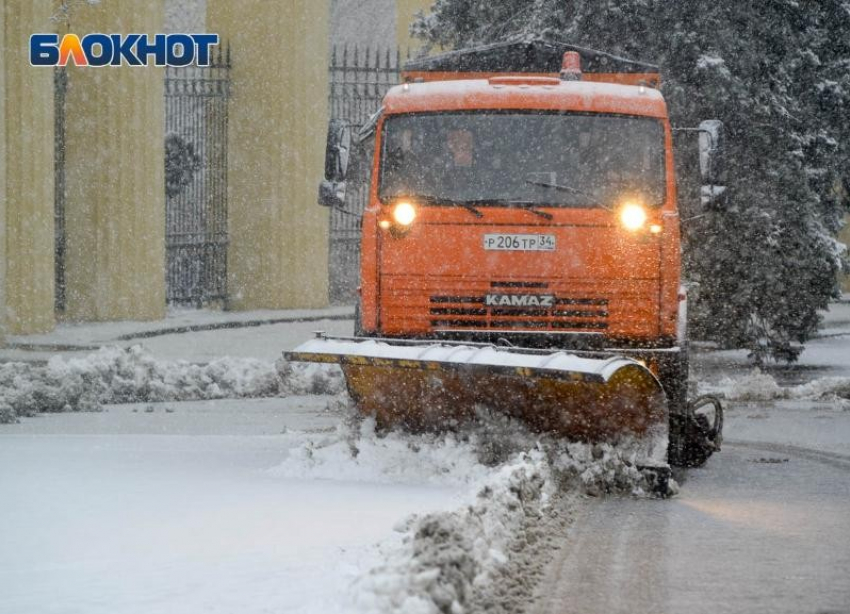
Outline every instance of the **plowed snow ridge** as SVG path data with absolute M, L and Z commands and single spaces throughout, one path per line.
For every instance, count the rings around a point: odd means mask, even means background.
M 337 394 L 345 389 L 339 369 L 314 365 L 292 365 L 282 360 L 272 363 L 251 359 L 224 358 L 202 365 L 181 361 L 159 361 L 139 345 L 128 349 L 114 347 L 106 348 L 85 357 L 66 359 L 55 357 L 45 365 L 18 363 L 0 364 L 0 422 L 14 421 L 15 417 L 44 412 L 97 411 L 102 405 L 141 402 L 159 402 L 285 396 L 293 394 Z
M 726 377 L 717 384 L 710 384 L 702 383 L 699 388 L 703 394 L 718 394 L 729 400 L 738 401 L 804 400 L 810 401 L 840 399 L 850 399 L 850 378 L 844 377 L 824 377 L 800 385 L 784 387 L 779 385 L 773 376 L 756 368 L 743 377 Z
M 534 536 L 538 525 L 544 521 L 553 500 L 567 493 L 622 493 L 644 496 L 648 486 L 635 465 L 637 454 L 628 442 L 620 446 L 568 444 L 537 438 L 513 422 L 494 420 L 465 433 L 415 436 L 395 432 L 376 434 L 374 420 L 367 419 L 358 425 L 354 419 L 330 433 L 301 436 L 302 444 L 271 474 L 285 478 L 403 483 L 469 485 L 468 498 L 454 511 L 416 515 L 402 521 L 397 527 L 404 539 L 380 545 L 383 563 L 351 585 L 349 606 L 353 612 L 431 614 L 473 612 L 496 600 L 494 593 L 518 558 L 534 559 L 533 550 L 544 546 Z M 529 596 L 534 584 L 530 576 L 527 588 Z

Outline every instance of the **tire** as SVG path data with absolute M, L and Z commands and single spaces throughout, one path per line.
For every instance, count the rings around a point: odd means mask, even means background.
M 720 438 L 704 415 L 692 412 L 686 416 L 671 417 L 670 440 L 668 451 L 668 461 L 671 466 L 690 468 L 700 467 L 704 465 L 714 452 L 719 450 Z
M 659 365 L 659 375 L 668 400 L 669 422 L 668 462 L 671 466 L 692 468 L 703 466 L 711 455 L 720 448 L 722 437 L 723 410 L 718 399 L 706 397 L 700 398 L 691 403 L 688 399 L 688 385 L 689 359 L 687 350 L 682 350 L 679 354 L 669 357 Z M 696 413 L 694 407 L 716 402 L 716 422 L 713 427 L 705 415 Z
M 659 363 L 659 378 L 667 398 L 669 419 L 668 463 L 672 466 L 686 466 L 689 455 L 687 450 L 689 446 L 688 437 L 688 415 L 687 392 L 689 365 L 687 350 L 682 350 L 677 354 L 664 357 Z

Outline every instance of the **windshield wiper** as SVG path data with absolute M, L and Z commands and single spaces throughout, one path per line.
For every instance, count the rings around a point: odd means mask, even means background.
M 553 215 L 547 212 L 543 211 L 539 209 L 537 204 L 528 202 L 530 203 L 523 203 L 522 208 L 531 212 L 543 218 L 551 221 L 554 217 Z
M 482 212 L 472 203 L 479 201 L 471 201 L 457 200 L 449 198 L 426 194 L 397 194 L 390 197 L 394 199 L 399 198 L 409 198 L 412 200 L 416 200 L 430 204 L 441 205 L 451 205 L 460 206 L 466 209 L 479 218 L 484 217 Z
M 399 198 L 409 198 L 412 200 L 437 205 L 449 205 L 460 206 L 466 209 L 479 218 L 484 218 L 483 214 L 478 208 L 478 206 L 494 205 L 499 206 L 515 207 L 526 209 L 536 215 L 548 220 L 553 220 L 553 215 L 539 209 L 539 203 L 528 201 L 492 198 L 484 199 L 461 200 L 426 194 L 397 194 L 388 198 L 396 199 Z
M 484 218 L 483 213 L 478 209 L 470 202 L 466 201 L 451 201 L 451 204 L 458 205 L 463 207 L 472 213 L 478 218 Z

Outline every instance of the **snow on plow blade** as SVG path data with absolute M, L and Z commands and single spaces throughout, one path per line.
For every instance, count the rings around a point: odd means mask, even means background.
M 605 441 L 629 434 L 638 436 L 667 430 L 666 403 L 661 385 L 648 369 L 634 360 L 617 356 L 586 357 L 561 351 L 551 352 L 470 344 L 429 343 L 318 337 L 283 355 L 290 361 L 340 364 L 346 378 L 349 393 L 364 414 L 375 415 L 379 423 L 386 426 L 402 425 L 415 430 L 439 429 L 474 417 L 477 408 L 484 407 L 520 418 L 533 429 L 583 441 Z

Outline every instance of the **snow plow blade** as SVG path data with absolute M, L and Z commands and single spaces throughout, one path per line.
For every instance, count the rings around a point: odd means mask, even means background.
M 283 355 L 289 361 L 339 364 L 344 373 L 350 395 L 364 414 L 374 415 L 381 426 L 403 426 L 412 430 L 440 430 L 475 417 L 478 408 L 486 408 L 519 418 L 532 429 L 579 441 L 611 441 L 625 435 L 644 436 L 667 432 L 667 409 L 663 389 L 653 374 L 641 364 L 631 359 L 613 355 L 543 351 L 474 344 L 318 337 Z

